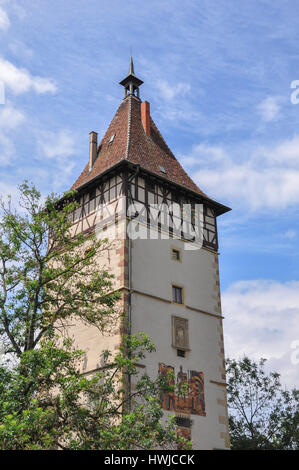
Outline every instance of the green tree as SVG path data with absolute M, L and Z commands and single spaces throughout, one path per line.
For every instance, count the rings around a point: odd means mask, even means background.
M 177 436 L 175 423 L 172 418 L 162 425 L 163 413 L 161 409 L 160 398 L 160 391 L 170 389 L 160 376 L 154 381 L 145 375 L 136 380 L 135 391 L 128 395 L 125 388 L 128 374 L 134 377 L 138 374 L 135 364 L 143 358 L 145 353 L 153 351 L 153 346 L 145 335 L 140 334 L 130 337 L 126 337 L 119 353 L 114 358 L 107 350 L 102 357 L 105 364 L 102 369 L 91 377 L 80 375 L 80 363 L 84 355 L 83 351 L 73 350 L 69 340 L 65 340 L 63 347 L 59 347 L 54 340 L 47 341 L 38 349 L 27 351 L 22 354 L 19 364 L 12 369 L 1 366 L 0 371 L 0 449 L 65 449 L 88 450 L 175 448 L 179 445 L 188 447 L 187 442 Z M 127 405 L 129 400 L 131 404 L 130 410 Z
M 0 237 L 0 334 L 2 357 L 0 368 L 0 449 L 121 449 L 190 446 L 186 441 L 178 437 L 173 419 L 164 422 L 160 402 L 160 394 L 171 386 L 160 377 L 153 381 L 146 375 L 139 377 L 135 364 L 155 348 L 144 334 L 124 338 L 122 347 L 116 356 L 107 351 L 102 354 L 102 369 L 92 376 L 85 376 L 80 373 L 84 352 L 76 350 L 70 340 L 64 334 L 71 319 L 78 319 L 108 335 L 121 317 L 118 308 L 119 293 L 113 291 L 113 278 L 106 270 L 100 270 L 96 261 L 109 247 L 108 240 L 100 241 L 93 234 L 87 237 L 81 234 L 71 237 L 71 215 L 77 207 L 75 193 L 67 193 L 61 199 L 51 194 L 42 204 L 40 192 L 26 182 L 20 188 L 20 210 L 14 210 L 10 200 L 6 203 L 1 200 Z M 129 377 L 135 377 L 134 391 L 128 394 L 126 385 Z
M 289 391 L 282 388 L 279 374 L 275 372 L 267 374 L 264 367 L 266 360 L 261 358 L 259 362 L 251 361 L 247 356 L 238 361 L 227 359 L 228 400 L 230 436 L 232 449 L 299 449 L 299 391 L 295 389 Z

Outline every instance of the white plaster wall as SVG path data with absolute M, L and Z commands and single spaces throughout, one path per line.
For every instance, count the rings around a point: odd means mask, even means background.
M 185 287 L 186 300 L 187 305 L 213 313 L 217 313 L 217 305 L 218 299 L 215 294 L 215 281 L 214 254 L 204 249 L 188 251 L 183 249 L 185 244 L 182 240 L 134 240 L 132 243 L 133 247 L 132 251 L 133 261 L 133 288 L 137 290 L 142 290 L 150 294 L 170 300 L 172 294 L 171 287 L 171 283 L 181 285 Z M 182 250 L 182 263 L 175 261 L 171 259 L 171 247 L 176 247 Z
M 225 407 L 218 404 L 217 400 L 224 400 L 224 388 L 209 381 L 223 382 L 221 375 L 222 360 L 220 356 L 220 347 L 219 318 L 195 311 L 182 306 L 134 293 L 132 299 L 132 333 L 143 331 L 148 334 L 156 346 L 157 351 L 147 356 L 143 363 L 146 365 L 145 372 L 154 378 L 157 374 L 159 362 L 175 367 L 175 375 L 182 366 L 184 372 L 194 370 L 204 372 L 206 416 L 191 415 L 193 449 L 201 449 L 225 448 L 225 444 L 219 433 L 226 432 L 226 425 L 219 423 L 219 415 L 225 415 Z M 215 298 L 215 254 L 203 249 L 196 251 L 184 251 L 184 242 L 178 240 L 134 240 L 132 250 L 132 289 L 165 299 L 171 300 L 171 283 L 185 286 L 185 304 L 216 314 L 217 305 Z M 189 325 L 189 341 L 191 351 L 187 353 L 185 358 L 178 357 L 176 351 L 172 346 L 172 334 L 171 319 L 172 315 L 178 316 L 188 319 Z M 171 260 L 171 246 L 182 250 L 182 263 Z
M 73 339 L 75 347 L 84 351 L 86 355 L 82 365 L 82 372 L 86 373 L 95 370 L 102 366 L 101 361 L 101 353 L 107 349 L 113 353 L 117 352 L 121 341 L 120 328 L 120 318 L 117 314 L 117 312 L 123 313 L 123 302 L 121 299 L 116 306 L 116 313 L 113 317 L 110 323 L 110 332 L 108 329 L 103 333 L 96 327 L 85 324 L 82 320 L 72 319 L 66 333 L 69 337 Z M 119 252 L 124 243 L 125 221 L 121 221 L 118 225 L 112 224 L 104 231 L 99 231 L 98 236 L 102 239 L 108 239 L 107 249 L 100 252 L 96 260 L 95 269 L 102 270 L 106 270 L 116 277 L 112 280 L 112 289 L 117 289 L 123 286 L 123 269 L 121 265 L 121 256 Z
M 114 353 L 117 351 L 121 339 L 119 334 L 102 334 L 98 328 L 85 324 L 81 321 L 72 322 L 72 326 L 68 328 L 68 336 L 74 340 L 75 347 L 84 351 L 85 355 L 81 368 L 83 373 L 91 372 L 103 366 L 104 364 L 101 359 L 101 355 L 104 350 L 108 350 Z

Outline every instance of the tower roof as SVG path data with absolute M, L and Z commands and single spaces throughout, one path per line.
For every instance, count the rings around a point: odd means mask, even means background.
M 146 135 L 141 118 L 141 101 L 134 96 L 128 95 L 121 103 L 104 136 L 98 148 L 98 155 L 90 172 L 88 162 L 77 180 L 71 188 L 76 189 L 97 177 L 102 173 L 114 166 L 122 160 L 126 160 L 132 163 L 137 164 L 142 168 L 156 174 L 182 186 L 203 195 L 204 194 L 192 180 L 184 170 L 167 145 L 153 120 L 150 117 L 150 136 Z M 165 173 L 161 171 L 161 166 L 165 171 Z
M 226 212 L 230 209 L 209 198 L 195 183 L 184 170 L 166 143 L 150 115 L 149 110 L 149 103 L 139 100 L 139 89 L 136 97 L 133 87 L 130 88 L 130 83 L 134 82 L 134 87 L 138 87 L 143 82 L 135 76 L 133 61 L 131 57 L 128 76 L 121 83 L 125 88 L 125 95 L 96 151 L 96 156 L 91 167 L 88 162 L 72 188 L 78 190 L 121 162 L 126 161 L 139 166 L 143 170 L 198 194 L 216 205 L 218 214 Z

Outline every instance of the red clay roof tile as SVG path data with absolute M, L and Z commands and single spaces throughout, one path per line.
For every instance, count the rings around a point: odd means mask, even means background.
M 184 170 L 167 145 L 152 119 L 151 120 L 150 136 L 146 136 L 141 119 L 141 102 L 133 96 L 129 96 L 122 101 L 99 146 L 98 155 L 91 171 L 89 173 L 89 163 L 87 163 L 83 171 L 72 187 L 72 189 L 77 189 L 95 178 L 122 160 L 127 160 L 133 163 L 138 164 L 144 169 L 163 177 L 167 177 L 171 181 L 200 194 L 205 195 L 192 180 Z M 112 143 L 109 142 L 113 134 L 115 136 Z M 162 173 L 160 166 L 165 169 L 166 174 Z

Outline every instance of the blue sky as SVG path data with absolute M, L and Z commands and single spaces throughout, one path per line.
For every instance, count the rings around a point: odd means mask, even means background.
M 170 147 L 188 172 L 205 192 L 234 210 L 219 219 L 221 280 L 227 355 L 238 357 L 245 353 L 253 357 L 268 357 L 270 368 L 279 369 L 287 386 L 298 385 L 299 337 L 298 325 L 299 297 L 298 239 L 299 235 L 299 106 L 291 102 L 291 83 L 299 78 L 298 26 L 299 4 L 287 0 L 276 2 L 265 0 L 242 2 L 235 0 L 160 1 L 142 2 L 135 1 L 73 0 L 31 1 L 0 0 L 0 80 L 4 84 L 5 102 L 0 105 L 0 192 L 15 194 L 17 185 L 25 178 L 34 181 L 45 194 L 51 191 L 61 192 L 71 185 L 88 159 L 88 133 L 93 129 L 102 136 L 122 98 L 122 90 L 118 83 L 127 74 L 130 51 L 132 47 L 136 72 L 145 82 L 141 89 L 141 97 L 151 102 L 151 114 Z

